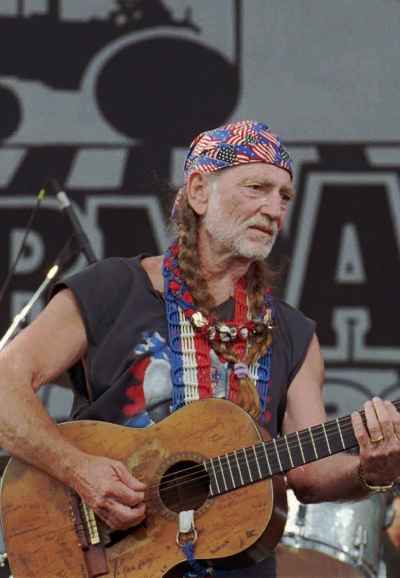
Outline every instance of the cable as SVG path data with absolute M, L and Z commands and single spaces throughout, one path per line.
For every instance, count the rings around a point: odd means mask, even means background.
M 27 238 L 32 229 L 32 226 L 37 213 L 42 201 L 46 194 L 46 189 L 44 186 L 37 195 L 37 198 L 35 206 L 32 211 L 26 227 L 24 236 L 22 240 L 21 245 L 18 252 L 16 257 L 12 265 L 0 290 L 0 304 L 2 303 L 5 293 L 8 288 L 20 258 L 24 249 Z

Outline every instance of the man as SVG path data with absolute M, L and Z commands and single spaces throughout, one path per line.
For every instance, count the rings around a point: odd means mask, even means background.
M 268 289 L 272 277 L 265 263 L 294 195 L 291 159 L 277 137 L 263 123 L 240 121 L 201 134 L 192 142 L 185 164 L 184 183 L 175 200 L 173 216 L 177 229 L 177 239 L 164 256 L 140 256 L 134 259 L 108 259 L 67 280 L 35 322 L 21 333 L 1 354 L 0 423 L 0 445 L 14 455 L 34 464 L 76 491 L 110 527 L 124 529 L 145 519 L 144 484 L 132 477 L 125 466 L 110 459 L 86 454 L 66 442 L 33 393 L 79 360 L 85 360 L 90 392 L 78 390 L 74 410 L 77 417 L 106 420 L 139 428 L 163 418 L 167 413 L 202 397 L 225 397 L 245 408 L 261 425 L 267 425 L 272 435 L 294 431 L 326 421 L 321 390 L 324 376 L 323 364 L 313 322 L 272 296 Z M 341 454 L 289 471 L 288 482 L 300 500 L 308 502 L 363 498 L 371 491 L 387 490 L 400 475 L 400 417 L 392 403 L 375 398 L 365 404 L 366 425 L 358 412 L 351 416 L 360 451 L 359 457 Z M 232 576 L 274 576 L 273 561 L 269 560 L 257 567 L 235 572 Z

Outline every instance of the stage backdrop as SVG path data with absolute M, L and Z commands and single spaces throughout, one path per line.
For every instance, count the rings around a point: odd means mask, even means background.
M 195 133 L 232 119 L 253 118 L 266 121 L 285 140 L 295 160 L 295 183 L 298 194 L 275 255 L 290 256 L 290 264 L 281 286 L 284 299 L 318 321 L 317 330 L 327 364 L 326 397 L 329 414 L 347 413 L 375 393 L 390 398 L 400 397 L 400 317 L 399 313 L 400 195 L 399 33 L 400 2 L 396 0 L 337 0 L 333 3 L 316 0 L 253 0 L 246 2 L 239 0 L 142 0 L 67 0 L 2 0 L 0 11 L 0 213 L 1 283 L 14 261 L 39 191 L 48 178 L 57 178 L 70 197 L 98 257 L 163 251 L 169 242 L 167 190 L 180 184 L 185 149 Z M 72 232 L 53 195 L 48 195 L 42 202 L 18 265 L 0 306 L 1 336 L 41 282 Z M 69 413 L 70 392 L 56 387 L 42 394 L 53 416 L 60 419 Z M 81 269 L 86 262 L 81 256 L 66 265 L 68 271 Z M 40 300 L 33 315 L 43 306 Z

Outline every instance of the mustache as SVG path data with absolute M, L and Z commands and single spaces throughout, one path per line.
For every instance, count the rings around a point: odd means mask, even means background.
M 258 227 L 266 230 L 272 234 L 272 235 L 276 235 L 279 231 L 279 224 L 275 221 L 267 218 L 265 219 L 257 216 L 249 219 L 242 224 L 247 227 Z

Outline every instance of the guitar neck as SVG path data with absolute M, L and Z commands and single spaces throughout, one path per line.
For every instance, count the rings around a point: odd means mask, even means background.
M 259 442 L 253 446 L 244 448 L 206 460 L 202 463 L 210 476 L 210 496 L 216 496 L 258 481 L 269 478 L 276 474 L 281 474 L 297 467 L 350 449 L 358 446 L 350 417 L 349 415 L 314 426 L 273 439 L 267 442 Z M 397 409 L 400 410 L 400 400 L 393 402 Z M 365 412 L 361 411 L 361 415 L 365 424 Z

